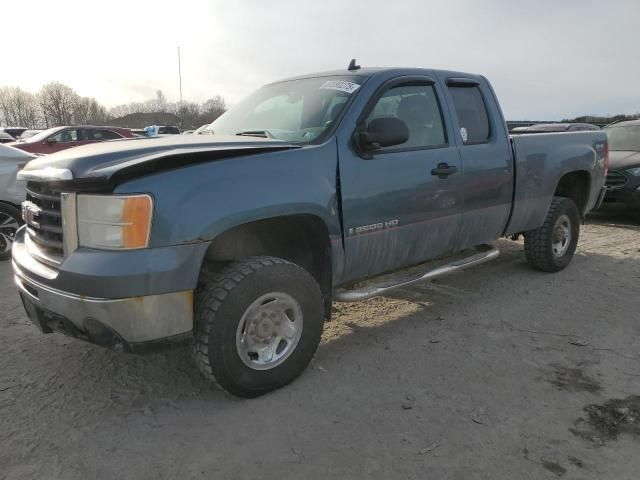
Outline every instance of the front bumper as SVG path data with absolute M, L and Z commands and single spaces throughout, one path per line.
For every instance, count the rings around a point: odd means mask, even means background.
M 604 199 L 605 203 L 616 202 L 624 203 L 629 207 L 635 209 L 640 209 L 640 177 L 632 175 L 627 171 L 619 169 L 617 170 L 613 170 L 609 173 L 616 175 L 616 179 L 618 184 L 608 181 L 608 189 Z
M 193 323 L 193 291 L 187 291 L 139 297 L 116 299 L 110 299 L 83 297 L 47 287 L 27 278 L 14 262 L 15 282 L 19 289 L 25 310 L 32 321 L 44 334 L 56 331 L 118 351 L 138 351 L 163 343 L 170 343 L 190 336 Z
M 629 207 L 635 209 L 640 209 L 640 182 L 635 188 L 626 186 L 621 188 L 608 189 L 605 198 L 605 202 L 620 202 L 625 204 Z
M 119 351 L 136 351 L 190 337 L 193 326 L 193 294 L 206 244 L 171 247 L 133 252 L 103 252 L 95 250 L 77 250 L 56 269 L 51 269 L 31 256 L 25 244 L 24 229 L 20 229 L 16 237 L 13 250 L 13 266 L 16 282 L 26 310 L 33 323 L 46 333 L 57 331 Z

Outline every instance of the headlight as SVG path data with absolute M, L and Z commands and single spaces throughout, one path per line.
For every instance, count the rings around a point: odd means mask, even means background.
M 153 205 L 152 198 L 148 195 L 86 195 L 78 194 L 77 200 L 78 241 L 80 246 L 101 249 L 136 249 L 148 247 L 152 215 Z
M 633 168 L 629 169 L 626 171 L 632 175 L 636 176 L 640 176 L 640 167 L 635 167 Z

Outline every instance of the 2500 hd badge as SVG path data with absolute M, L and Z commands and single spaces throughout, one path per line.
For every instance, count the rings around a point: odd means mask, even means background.
M 394 219 L 392 220 L 386 221 L 368 225 L 360 226 L 348 229 L 349 235 L 359 234 L 379 230 L 396 227 L 399 223 L 399 219 Z

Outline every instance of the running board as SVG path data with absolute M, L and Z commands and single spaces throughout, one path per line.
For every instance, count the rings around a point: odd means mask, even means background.
M 352 302 L 364 300 L 384 294 L 395 289 L 407 286 L 421 281 L 430 280 L 457 272 L 465 268 L 483 263 L 498 257 L 500 252 L 496 247 L 484 244 L 474 248 L 477 253 L 450 262 L 440 266 L 424 271 L 425 264 L 408 269 L 412 271 L 419 270 L 411 275 L 407 275 L 407 269 L 396 272 L 375 277 L 359 283 L 353 288 L 337 288 L 334 293 L 333 300 L 343 302 Z M 429 267 L 433 267 L 433 262 L 429 262 Z

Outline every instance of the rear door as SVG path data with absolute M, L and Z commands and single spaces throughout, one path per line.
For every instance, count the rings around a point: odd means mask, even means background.
M 362 112 L 358 121 L 359 128 L 378 116 L 395 116 L 408 124 L 410 135 L 406 143 L 376 150 L 370 158 L 362 158 L 351 146 L 341 145 L 339 153 L 345 244 L 346 280 L 369 277 L 382 272 L 421 262 L 448 251 L 459 232 L 461 208 L 461 189 L 460 160 L 458 150 L 448 131 L 449 117 L 441 107 L 442 89 L 430 77 L 398 77 L 386 83 L 376 91 Z M 431 172 L 447 165 L 449 174 L 438 175 Z
M 485 79 L 460 77 L 446 79 L 448 97 L 454 119 L 455 141 L 459 148 L 462 166 L 461 185 L 463 207 L 460 235 L 455 245 L 456 249 L 466 248 L 499 238 L 505 229 L 511 208 L 513 188 L 513 162 L 509 140 L 502 118 L 502 114 L 491 89 Z

